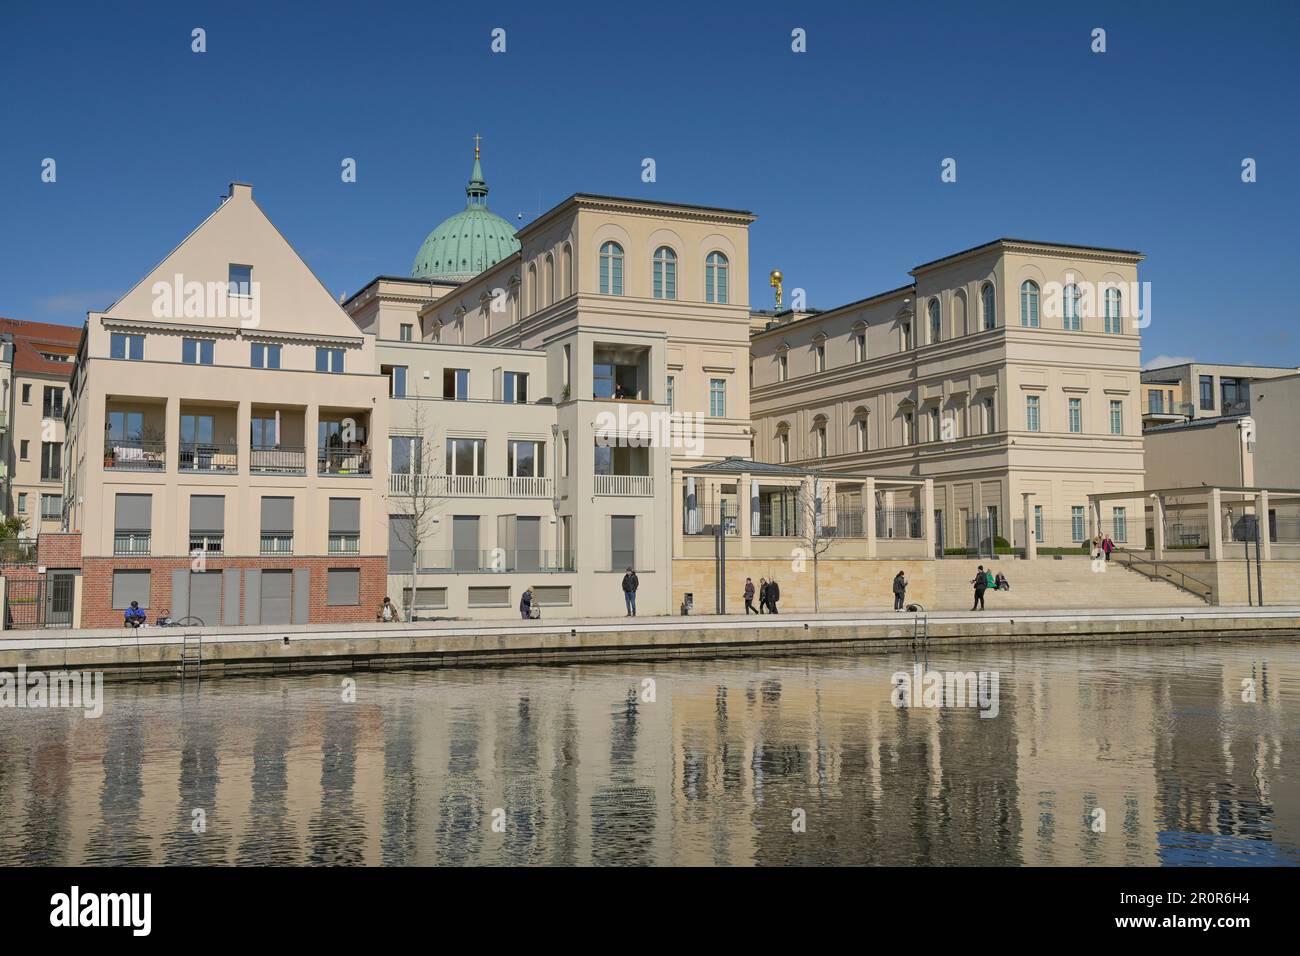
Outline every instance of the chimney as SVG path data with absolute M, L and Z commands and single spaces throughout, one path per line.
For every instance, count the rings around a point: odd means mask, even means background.
M 234 198 L 247 199 L 251 200 L 253 188 L 251 184 L 236 182 L 231 182 L 229 188 L 229 193 L 227 198 Z

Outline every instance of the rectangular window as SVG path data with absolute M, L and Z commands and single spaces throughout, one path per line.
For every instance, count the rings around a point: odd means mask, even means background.
M 281 369 L 281 346 L 277 344 L 252 343 L 250 365 L 254 368 Z
M 861 453 L 869 450 L 868 420 L 865 418 L 859 418 L 856 423 L 857 449 Z
M 285 555 L 293 553 L 294 526 L 294 498 L 285 496 L 263 496 L 261 500 L 260 545 L 260 553 L 264 555 Z
M 113 574 L 112 587 L 112 609 L 125 610 L 134 600 L 142 608 L 148 608 L 150 604 L 150 570 L 115 570 Z
M 816 431 L 817 455 L 823 458 L 827 456 L 828 452 L 827 431 L 825 426 L 819 426 Z
M 26 492 L 23 492 L 18 494 L 18 511 L 25 514 L 27 511 L 27 498 L 28 496 Z
M 422 446 L 422 438 L 418 436 L 390 436 L 390 470 L 392 474 L 420 474 L 423 469 Z
M 468 399 L 468 386 L 469 370 L 463 369 L 444 369 L 443 376 L 443 399 L 464 401 Z
M 1199 378 L 1199 388 L 1200 410 L 1211 411 L 1214 409 L 1214 396 L 1213 375 L 1201 375 Z
M 778 381 L 785 382 L 788 378 L 788 356 L 784 353 L 777 356 Z
M 1150 389 L 1148 392 L 1148 402 L 1149 412 L 1155 414 L 1160 414 L 1164 412 L 1165 408 L 1165 404 L 1164 400 L 1165 394 L 1162 389 Z
M 1035 505 L 1033 509 L 1034 521 L 1034 532 L 1036 542 L 1041 543 L 1043 540 L 1043 511 L 1041 505 Z
M 1122 401 L 1118 400 L 1112 400 L 1109 402 L 1110 416 L 1110 426 L 1111 434 L 1116 435 L 1123 435 L 1123 422 Z
M 1112 512 L 1113 537 L 1116 542 L 1127 542 L 1127 526 L 1126 507 L 1113 507 Z
M 25 461 L 29 459 L 29 448 L 30 440 L 26 439 L 22 439 L 20 442 L 20 459 Z
M 929 437 L 931 442 L 938 442 L 941 438 L 940 410 L 936 407 L 928 409 L 929 427 L 930 433 Z
M 610 570 L 623 570 L 627 568 L 635 568 L 635 516 L 625 516 L 615 515 L 610 518 L 611 537 Z
M 144 334 L 115 333 L 111 333 L 110 342 L 110 358 L 138 361 L 143 360 Z
M 340 373 L 344 372 L 344 350 L 339 348 L 316 347 L 316 362 L 315 367 L 317 372 Z
M 359 580 L 360 570 L 353 568 L 330 568 L 327 572 L 327 606 L 354 606 L 359 604 Z
M 670 374 L 667 378 L 667 393 L 666 397 L 670 412 L 675 410 L 675 377 Z
M 536 441 L 508 441 L 507 474 L 511 477 L 544 477 L 544 443 Z
M 710 416 L 719 418 L 726 417 L 726 381 L 722 379 L 710 379 Z
M 867 357 L 867 344 L 865 331 L 854 335 L 855 347 L 855 360 L 860 363 L 866 361 Z
M 197 339 L 187 338 L 183 340 L 182 351 L 182 364 L 212 365 L 214 360 L 214 341 L 207 339 Z
M 903 445 L 910 445 L 914 443 L 915 439 L 915 429 L 913 412 L 903 412 L 902 420 L 903 430 Z
M 913 346 L 912 326 L 910 322 L 904 322 L 902 328 L 903 350 L 911 350 Z
M 22 404 L 27 405 L 31 405 L 31 392 L 32 386 L 28 383 L 22 384 Z
M 41 494 L 41 516 L 42 520 L 59 520 L 62 516 L 62 495 L 52 494 Z
M 55 442 L 42 442 L 41 475 L 42 480 L 61 480 L 61 460 L 62 444 Z
M 229 295 L 246 297 L 251 296 L 251 277 L 252 267 L 248 265 L 229 264 L 228 275 Z
M 1030 432 L 1036 432 L 1040 431 L 1040 401 L 1038 396 L 1034 395 L 1030 395 L 1026 397 L 1026 430 Z
M 996 410 L 995 402 L 993 398 L 987 398 L 984 402 L 986 434 L 991 434 L 997 431 Z
M 338 498 L 330 497 L 329 502 L 328 554 L 359 554 L 360 498 Z
M 1240 378 L 1231 378 L 1225 377 L 1220 379 L 1221 399 L 1220 413 L 1224 415 L 1243 413 L 1250 411 L 1248 380 Z
M 143 440 L 143 412 L 111 411 L 108 414 L 108 434 L 111 441 L 122 442 L 139 441 Z
M 1072 433 L 1082 433 L 1081 408 L 1081 399 L 1071 397 L 1068 401 L 1069 431 Z
M 482 439 L 448 438 L 446 442 L 446 474 L 456 476 L 480 476 L 485 474 L 485 449 L 486 441 Z
M 1073 542 L 1082 542 L 1085 536 L 1084 519 L 1084 506 L 1071 506 L 1071 534 Z
M 778 436 L 779 444 L 779 463 L 788 463 L 790 459 L 789 434 L 783 432 Z
M 824 344 L 818 344 L 815 348 L 816 372 L 824 372 L 826 369 L 826 352 Z
M 416 589 L 414 604 L 411 600 L 411 588 L 408 586 L 403 589 L 403 607 L 413 607 L 415 611 L 440 610 L 447 608 L 447 587 L 429 587 L 421 586 Z
M 399 335 L 400 341 L 409 342 L 413 340 L 413 324 L 404 323 L 400 325 Z
M 63 407 L 64 389 L 60 387 L 46 386 L 43 391 L 43 419 L 61 420 L 63 416 Z
M 510 606 L 510 587 L 469 587 L 468 592 L 468 606 L 472 608 L 505 607 Z
M 526 404 L 528 400 L 528 373 L 511 372 L 507 371 L 503 375 L 503 402 L 512 403 Z
M 391 398 L 405 398 L 407 393 L 407 367 L 399 366 L 381 366 L 381 372 L 389 377 L 390 382 L 389 389 Z
M 150 555 L 152 516 L 152 494 L 140 494 L 117 493 L 115 497 L 114 530 L 115 528 L 114 555 Z

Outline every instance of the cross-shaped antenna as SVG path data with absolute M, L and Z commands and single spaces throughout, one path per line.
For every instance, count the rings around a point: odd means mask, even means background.
M 474 134 L 473 138 L 475 142 L 475 158 L 479 160 L 479 155 L 480 149 L 479 145 L 482 137 L 478 134 Z

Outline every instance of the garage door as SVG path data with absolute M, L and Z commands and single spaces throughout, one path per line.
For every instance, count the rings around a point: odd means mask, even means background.
M 221 607 L 222 583 L 222 575 L 220 570 L 190 574 L 190 590 L 188 616 L 197 618 L 208 626 L 218 625 L 222 623 Z
M 260 621 L 264 624 L 291 624 L 292 570 L 263 570 L 260 576 L 261 587 L 260 610 Z

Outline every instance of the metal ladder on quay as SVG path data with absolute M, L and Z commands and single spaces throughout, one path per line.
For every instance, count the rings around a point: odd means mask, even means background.
M 917 608 L 913 613 L 913 624 L 912 645 L 915 646 L 918 642 L 922 642 L 928 645 L 928 614 L 922 605 L 916 604 L 911 606 Z
M 182 643 L 180 659 L 181 667 L 181 676 L 183 681 L 188 677 L 192 676 L 197 679 L 201 677 L 202 655 L 202 635 L 197 633 L 187 632 L 182 635 Z

